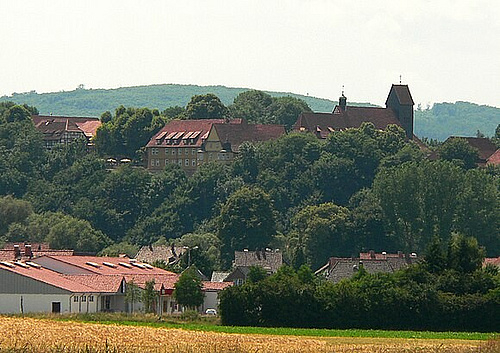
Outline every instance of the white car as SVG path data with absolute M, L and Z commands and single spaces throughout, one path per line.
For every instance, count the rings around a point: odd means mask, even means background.
M 208 315 L 215 315 L 213 316 L 217 315 L 217 313 L 216 309 L 215 309 L 210 308 L 206 310 L 205 314 Z

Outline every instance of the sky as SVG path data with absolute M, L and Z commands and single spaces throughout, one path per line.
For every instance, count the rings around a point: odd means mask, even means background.
M 96 0 L 3 0 L 1 5 L 0 34 L 0 96 L 34 90 L 40 93 L 72 90 L 82 83 L 86 88 L 112 88 L 165 83 L 228 86 L 295 93 L 336 100 L 344 88 L 348 101 L 384 105 L 391 84 L 408 84 L 415 102 L 425 106 L 437 102 L 466 101 L 500 107 L 500 0 L 380 0 L 376 1 L 336 0 L 176 0 Z

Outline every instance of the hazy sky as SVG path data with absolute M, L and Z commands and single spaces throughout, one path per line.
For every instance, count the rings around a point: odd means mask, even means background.
M 367 102 L 383 105 L 392 82 L 397 84 L 401 74 L 403 84 L 409 84 L 414 100 L 424 105 L 428 103 L 463 100 L 500 107 L 500 0 L 386 0 L 382 1 L 328 0 L 251 1 L 175 0 L 118 0 L 49 0 L 2 0 L 0 26 L 0 96 L 35 90 L 39 93 L 75 89 L 80 83 L 91 89 L 166 83 L 228 86 L 292 92 L 337 100 L 343 84 L 348 101 Z

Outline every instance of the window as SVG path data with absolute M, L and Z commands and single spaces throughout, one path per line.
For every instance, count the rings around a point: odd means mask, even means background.
M 158 155 L 159 151 L 158 148 L 152 148 L 151 152 L 153 156 L 154 155 Z
M 193 156 L 196 155 L 196 149 L 193 148 L 191 151 L 192 151 L 192 154 Z
M 178 155 L 181 155 L 182 153 L 182 151 L 179 147 L 178 151 Z
M 73 299 L 74 302 L 78 302 L 79 301 L 79 297 L 78 296 L 74 296 Z
M 89 302 L 93 302 L 94 300 L 94 296 L 93 295 L 89 295 L 88 300 Z
M 176 154 L 176 150 L 174 147 L 172 150 L 172 155 L 175 155 Z
M 212 154 L 213 153 L 209 152 L 209 158 L 207 159 L 212 160 Z
M 84 294 L 81 298 L 81 302 L 86 302 L 86 297 Z
M 151 159 L 151 167 L 153 167 L 155 163 L 155 160 L 153 159 Z
M 160 160 L 158 159 L 156 159 L 156 166 L 159 166 L 160 164 Z
M 189 154 L 189 150 L 187 147 L 185 150 L 185 155 L 188 155 Z
M 198 160 L 203 160 L 204 158 L 204 154 L 203 153 L 199 153 L 198 156 Z
M 192 161 L 192 166 L 196 166 L 196 161 L 197 160 L 193 159 L 192 159 L 191 163 Z
M 180 158 L 178 161 L 178 165 L 181 166 L 182 166 L 182 161 Z
M 185 166 L 189 166 L 189 159 L 185 159 Z

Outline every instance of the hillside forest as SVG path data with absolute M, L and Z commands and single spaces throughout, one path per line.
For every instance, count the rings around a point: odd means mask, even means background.
M 146 107 L 150 109 L 165 107 L 186 106 L 192 96 L 213 93 L 227 106 L 232 104 L 235 99 L 239 94 L 249 90 L 244 88 L 233 88 L 222 86 L 205 86 L 170 84 L 165 84 L 111 89 L 85 89 L 85 85 L 80 85 L 75 90 L 49 93 L 38 93 L 34 91 L 22 93 L 14 93 L 9 96 L 0 97 L 0 102 L 12 101 L 18 104 L 25 104 L 37 107 L 41 114 L 49 115 L 84 116 L 99 116 L 105 111 L 113 111 L 118 107 L 122 105 L 126 107 Z M 442 141 L 446 140 L 450 136 L 475 136 L 479 133 L 492 138 L 500 119 L 500 108 L 459 101 L 454 103 L 436 103 L 428 106 L 416 105 L 415 110 L 415 132 L 418 137 Z M 318 112 L 331 112 L 338 101 L 284 92 L 266 92 L 273 97 L 287 96 L 304 100 L 312 110 Z M 370 106 L 372 104 L 348 101 L 348 105 Z M 382 91 L 381 99 L 385 98 L 386 91 Z M 340 95 L 340 92 L 332 92 L 333 96 Z
M 445 244 L 455 235 L 474 237 L 490 257 L 499 255 L 499 227 L 498 168 L 476 168 L 473 162 L 477 152 L 460 140 L 440 145 L 441 159 L 430 161 L 415 143 L 405 140 L 405 133 L 396 125 L 379 132 L 368 122 L 359 128 L 337 132 L 324 141 L 303 133 L 289 133 L 277 140 L 256 144 L 244 143 L 234 164 L 229 165 L 205 164 L 190 178 L 174 165 L 168 165 L 162 173 L 152 174 L 140 166 L 126 165 L 111 169 L 105 163 L 107 156 L 117 153 L 137 159 L 149 138 L 171 118 L 194 119 L 210 116 L 215 117 L 246 116 L 250 122 L 290 124 L 299 113 L 310 109 L 304 101 L 290 97 L 273 97 L 261 91 L 245 91 L 227 107 L 214 95 L 195 96 L 185 107 L 170 107 L 161 112 L 157 109 L 118 107 L 114 113 L 104 112 L 101 118 L 103 123 L 95 138 L 96 149 L 89 151 L 84 141 L 46 151 L 42 146 L 42 138 L 33 125 L 30 115 L 38 112 L 35 107 L 0 103 L 0 146 L 0 237 L 5 242 L 18 241 L 49 242 L 52 247 L 104 254 L 128 252 L 132 257 L 140 245 L 174 242 L 186 246 L 199 246 L 191 255 L 203 272 L 229 268 L 235 250 L 273 248 L 282 251 L 287 262 L 297 268 L 305 264 L 316 270 L 331 256 L 351 256 L 365 250 L 394 252 L 399 251 L 422 253 L 435 237 Z

